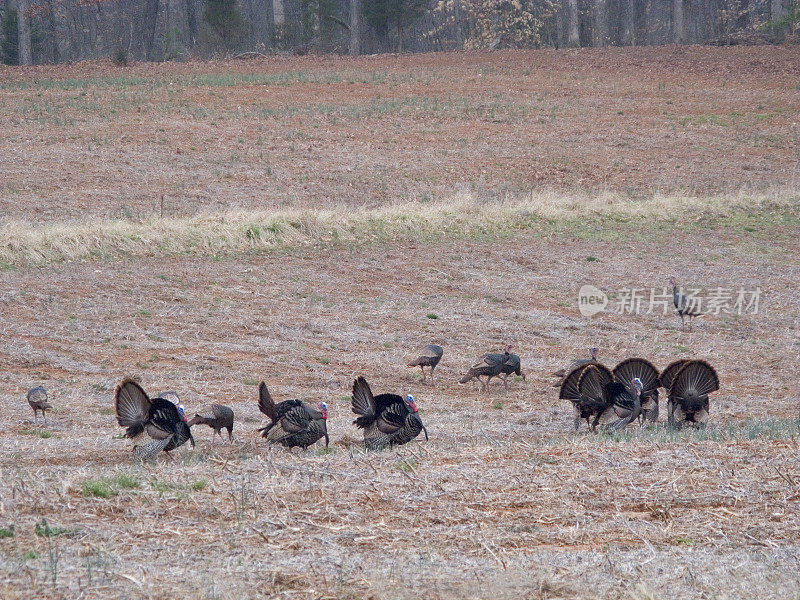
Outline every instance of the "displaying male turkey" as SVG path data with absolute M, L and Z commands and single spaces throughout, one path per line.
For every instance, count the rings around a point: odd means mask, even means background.
M 177 406 L 165 398 L 157 397 L 151 400 L 141 386 L 134 379 L 126 378 L 115 389 L 115 408 L 118 424 L 126 429 L 125 436 L 135 441 L 134 451 L 137 456 L 148 459 L 162 451 L 168 452 L 183 445 L 189 440 L 194 448 L 195 443 L 182 406 Z M 152 443 L 142 444 L 145 434 L 155 441 Z M 143 447 L 137 450 L 140 443 Z
M 667 366 L 661 373 L 659 379 L 662 387 L 666 390 L 668 395 L 674 379 L 677 374 L 684 366 L 690 362 L 688 359 L 678 359 Z
M 639 416 L 643 422 L 657 423 L 659 414 L 659 396 L 658 389 L 660 385 L 659 372 L 653 364 L 643 358 L 629 358 L 619 363 L 612 371 L 615 380 L 623 385 L 629 386 L 633 380 L 641 381 L 642 387 L 640 394 L 641 412 Z M 628 387 L 629 392 L 634 393 L 633 387 Z
M 476 363 L 472 365 L 468 371 L 459 381 L 459 383 L 466 383 L 476 378 L 480 384 L 482 390 L 488 390 L 488 386 L 491 379 L 500 375 L 503 371 L 503 366 L 510 358 L 510 351 L 511 347 L 509 344 L 503 354 L 497 353 L 488 353 L 481 356 Z M 485 383 L 480 379 L 485 376 L 487 379 Z
M 668 396 L 668 423 L 671 427 L 680 428 L 687 426 L 705 427 L 709 418 L 709 394 L 719 389 L 719 379 L 715 370 L 710 364 L 702 360 L 687 361 L 677 372 L 672 380 Z
M 212 445 L 213 445 L 217 434 L 222 438 L 221 430 L 226 429 L 229 436 L 229 443 L 232 443 L 232 432 L 234 420 L 234 413 L 232 409 L 224 405 L 218 404 L 213 404 L 203 407 L 200 412 L 195 413 L 195 415 L 188 423 L 189 427 L 199 424 L 206 424 L 214 430 L 212 437 Z
M 677 312 L 680 316 L 682 321 L 682 328 L 685 328 L 685 318 L 689 317 L 689 328 L 691 331 L 692 325 L 692 318 L 701 315 L 701 308 L 699 299 L 695 298 L 690 298 L 679 292 L 679 289 L 674 278 L 670 277 L 670 283 L 673 287 L 673 302 Z
M 640 380 L 634 379 L 627 385 L 615 380 L 611 371 L 601 365 L 590 364 L 583 369 L 578 382 L 578 387 L 581 397 L 588 399 L 591 404 L 597 408 L 591 428 L 595 430 L 598 424 L 603 425 L 609 429 L 620 430 L 624 428 L 639 416 L 641 410 L 640 395 L 644 386 Z
M 519 356 L 513 353 L 507 353 L 502 365 L 500 376 L 503 381 L 505 389 L 507 390 L 507 381 L 509 376 L 514 375 L 520 376 L 524 380 L 526 380 L 526 373 L 521 368 L 521 360 Z
M 602 364 L 595 362 L 580 365 L 571 370 L 564 378 L 560 388 L 559 399 L 569 400 L 573 404 L 574 414 L 574 427 L 576 431 L 580 428 L 581 420 L 585 420 L 590 429 L 594 428 L 592 422 L 607 406 L 604 398 L 599 400 L 591 396 L 584 395 L 579 388 L 579 382 L 584 371 L 590 366 L 596 367 L 602 372 L 607 374 L 607 379 L 613 379 L 613 374 Z
M 591 362 L 596 362 L 599 349 L 593 346 L 590 350 L 590 358 L 576 359 L 571 362 L 567 367 L 561 369 L 551 374 L 554 376 L 559 378 L 559 380 L 553 384 L 553 387 L 561 387 L 567 375 L 569 374 L 579 367 L 581 367 Z
M 408 394 L 405 398 L 399 395 L 386 393 L 373 396 L 370 386 L 363 377 L 358 377 L 354 382 L 352 392 L 352 412 L 358 416 L 353 423 L 364 431 L 364 445 L 367 450 L 380 450 L 387 447 L 404 444 L 416 438 L 423 431 L 428 441 L 428 434 L 418 413 L 418 409 L 412 396 Z
M 310 405 L 295 399 L 283 401 L 276 404 L 272 398 L 265 382 L 259 384 L 259 410 L 270 419 L 270 424 L 258 430 L 268 441 L 282 445 L 289 448 L 299 446 L 306 449 L 323 437 L 327 448 L 329 441 L 326 422 L 327 418 L 327 406 L 324 402 L 320 402 L 318 410 Z
M 27 393 L 27 400 L 30 406 L 34 411 L 35 419 L 34 423 L 38 423 L 38 411 L 42 411 L 45 424 L 47 424 L 46 411 L 52 408 L 52 407 L 48 400 L 47 392 L 43 386 L 38 386 L 30 389 Z
M 422 349 L 417 358 L 408 363 L 407 367 L 414 367 L 419 366 L 422 372 L 424 384 L 426 378 L 425 371 L 425 367 L 429 367 L 431 383 L 433 383 L 433 374 L 434 370 L 440 361 L 443 355 L 443 349 L 441 346 L 434 344 L 429 344 Z

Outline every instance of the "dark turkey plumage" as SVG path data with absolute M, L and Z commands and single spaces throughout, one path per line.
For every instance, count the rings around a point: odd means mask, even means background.
M 596 399 L 592 397 L 582 394 L 579 388 L 579 382 L 584 370 L 590 366 L 595 366 L 603 372 L 608 372 L 608 379 L 614 378 L 608 369 L 599 363 L 595 362 L 579 365 L 571 371 L 564 377 L 559 394 L 559 399 L 564 399 L 568 400 L 572 403 L 574 411 L 574 427 L 576 431 L 579 429 L 581 420 L 585 420 L 590 429 L 593 428 L 592 422 L 606 407 L 605 401 Z
M 643 422 L 657 423 L 659 412 L 659 397 L 658 388 L 660 387 L 659 372 L 653 364 L 643 358 L 629 358 L 619 363 L 612 371 L 615 381 L 627 387 L 630 393 L 635 394 L 630 381 L 637 379 L 641 382 L 642 386 L 640 393 L 641 414 L 639 415 Z
M 276 404 L 272 398 L 266 384 L 262 381 L 259 387 L 259 410 L 270 419 L 270 424 L 258 430 L 268 441 L 290 447 L 300 446 L 305 450 L 320 439 L 325 437 L 325 446 L 328 447 L 329 441 L 326 422 L 327 416 L 327 406 L 323 401 L 319 405 L 319 410 L 299 400 L 287 400 Z
M 601 365 L 591 364 L 585 367 L 581 373 L 578 383 L 578 387 L 581 397 L 589 399 L 591 404 L 599 408 L 592 424 L 592 429 L 596 429 L 598 424 L 613 430 L 621 430 L 638 417 L 641 411 L 640 397 L 641 389 L 641 383 L 626 385 L 614 379 L 611 371 Z
M 472 365 L 468 371 L 459 381 L 459 383 L 467 383 L 473 379 L 477 379 L 481 386 L 481 390 L 488 390 L 488 386 L 492 378 L 499 376 L 502 372 L 505 363 L 510 357 L 508 350 L 504 353 L 488 353 L 481 356 L 476 363 Z M 487 378 L 485 384 L 481 379 L 482 376 Z
M 126 428 L 125 436 L 134 439 L 137 445 L 141 442 L 144 434 L 160 442 L 170 437 L 161 450 L 168 452 L 190 441 L 194 448 L 195 443 L 184 415 L 175 404 L 159 396 L 151 400 L 141 386 L 132 379 L 126 379 L 115 389 L 115 409 L 119 425 Z
M 408 363 L 407 367 L 414 367 L 419 366 L 422 372 L 424 384 L 426 378 L 425 367 L 429 367 L 431 383 L 433 383 L 433 374 L 434 370 L 440 361 L 443 355 L 443 349 L 440 345 L 430 344 L 421 350 L 418 357 Z
M 38 421 L 38 410 L 43 413 L 45 424 L 47 424 L 46 411 L 52 408 L 49 402 L 47 392 L 43 386 L 38 386 L 30 389 L 27 393 L 27 400 L 30 406 L 34 410 L 35 420 L 35 425 Z
M 719 379 L 715 370 L 708 362 L 700 360 L 693 360 L 686 362 L 674 376 L 668 393 L 668 424 L 673 427 L 680 428 L 686 426 L 705 427 L 709 417 L 709 394 L 719 389 Z
M 222 438 L 221 430 L 226 429 L 229 436 L 229 442 L 232 443 L 232 432 L 234 421 L 234 413 L 232 409 L 224 405 L 218 404 L 213 404 L 205 407 L 192 418 L 188 423 L 190 427 L 197 424 L 206 424 L 214 430 L 212 437 L 212 446 L 217 434 Z
M 699 298 L 688 297 L 680 292 L 674 278 L 670 278 L 670 283 L 673 287 L 673 302 L 677 312 L 681 318 L 682 322 L 682 328 L 685 328 L 685 318 L 689 317 L 689 328 L 691 331 L 692 325 L 692 318 L 701 315 L 701 308 Z
M 500 376 L 503 381 L 505 389 L 507 390 L 507 381 L 509 376 L 514 375 L 520 376 L 524 381 L 526 378 L 526 373 L 521 368 L 521 360 L 519 356 L 513 353 L 506 353 L 501 368 Z
M 597 361 L 597 354 L 599 350 L 596 346 L 595 347 L 590 348 L 590 358 L 574 359 L 568 366 L 553 373 L 553 376 L 557 377 L 560 379 L 552 385 L 554 387 L 561 387 L 567 375 L 571 373 L 576 369 L 589 363 Z
M 364 445 L 367 450 L 380 450 L 387 447 L 404 444 L 416 438 L 423 431 L 427 440 L 428 434 L 418 413 L 417 407 L 412 396 L 403 397 L 395 394 L 380 394 L 374 397 L 369 385 L 363 377 L 358 377 L 354 382 L 352 392 L 352 410 L 357 416 L 353 423 L 364 431 Z
M 686 359 L 679 359 L 669 364 L 662 372 L 659 377 L 661 385 L 667 392 L 668 395 L 675 377 L 680 370 L 690 361 Z
M 148 442 L 137 444 L 133 450 L 134 458 L 140 461 L 144 462 L 152 460 L 172 442 L 175 435 L 172 434 L 160 440 L 152 440 Z

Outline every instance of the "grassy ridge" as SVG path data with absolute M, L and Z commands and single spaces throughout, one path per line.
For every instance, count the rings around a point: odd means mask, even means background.
M 547 194 L 531 194 L 523 198 L 494 201 L 480 201 L 465 195 L 439 202 L 395 204 L 377 208 L 310 209 L 202 214 L 181 218 L 155 218 L 141 221 L 115 220 L 33 226 L 22 222 L 10 222 L 3 226 L 0 259 L 7 265 L 22 265 L 118 256 L 165 256 L 187 254 L 206 256 L 253 251 L 346 243 L 353 244 L 396 240 L 427 241 L 450 238 L 505 237 L 527 232 L 556 233 L 588 238 L 613 239 L 630 228 L 677 228 L 697 226 L 736 227 L 750 233 L 781 225 L 800 225 L 800 195 L 794 191 L 769 194 L 697 197 L 657 195 L 640 201 L 607 194 L 592 198 Z

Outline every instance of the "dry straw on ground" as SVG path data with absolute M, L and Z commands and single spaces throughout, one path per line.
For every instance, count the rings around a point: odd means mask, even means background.
M 531 194 L 522 198 L 493 201 L 478 200 L 466 194 L 441 202 L 394 204 L 377 208 L 354 208 L 343 205 L 326 209 L 311 209 L 203 214 L 182 218 L 156 218 L 139 222 L 119 220 L 32 226 L 18 222 L 7 223 L 2 230 L 3 245 L 0 249 L 0 259 L 11 264 L 36 264 L 69 260 L 83 260 L 98 256 L 166 256 L 190 254 L 204 256 L 276 248 L 286 249 L 325 244 L 346 244 L 393 240 L 422 241 L 446 237 L 456 239 L 480 236 L 501 236 L 550 229 L 561 221 L 611 222 L 640 221 L 647 227 L 657 224 L 675 224 L 700 220 L 711 221 L 739 213 L 750 214 L 781 211 L 797 212 L 800 202 L 796 192 L 784 191 L 758 194 L 745 193 L 703 197 L 664 195 L 635 200 L 610 193 L 594 197 L 566 196 L 562 193 Z

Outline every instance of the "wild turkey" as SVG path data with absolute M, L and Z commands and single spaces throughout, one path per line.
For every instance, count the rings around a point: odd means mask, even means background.
M 459 381 L 459 383 L 466 383 L 476 378 L 480 384 L 482 390 L 488 390 L 488 386 L 492 378 L 499 376 L 503 371 L 504 364 L 510 359 L 510 351 L 511 347 L 509 344 L 503 354 L 497 353 L 488 353 L 481 356 L 478 360 Z M 480 378 L 485 376 L 487 379 L 485 383 Z
M 692 318 L 701 315 L 700 302 L 695 298 L 691 298 L 681 294 L 674 278 L 670 278 L 670 283 L 673 287 L 673 302 L 676 309 L 682 320 L 682 328 L 685 328 L 685 318 L 689 317 L 689 328 L 691 331 L 692 325 Z
M 612 430 L 621 430 L 638 417 L 641 411 L 640 395 L 643 388 L 642 382 L 636 378 L 627 385 L 613 379 L 613 373 L 601 365 L 590 364 L 583 369 L 578 382 L 578 387 L 581 397 L 589 399 L 593 406 L 598 407 L 591 428 L 595 430 L 598 424 L 603 425 Z
M 157 397 L 162 398 L 171 402 L 177 406 L 182 408 L 182 405 L 179 396 L 176 391 L 170 390 L 159 393 Z
M 189 441 L 194 448 L 195 442 L 181 405 L 177 406 L 167 399 L 157 397 L 151 400 L 141 386 L 132 379 L 126 378 L 115 389 L 115 408 L 118 424 L 126 429 L 125 436 L 135 441 L 134 451 L 136 455 L 147 454 L 154 456 L 161 451 L 169 452 Z M 145 434 L 157 442 L 144 444 L 142 449 L 137 450 L 143 439 Z
M 234 420 L 234 413 L 232 409 L 224 405 L 218 404 L 212 404 L 203 408 L 201 412 L 196 414 L 188 423 L 189 427 L 199 424 L 206 424 L 214 430 L 212 437 L 212 446 L 217 434 L 222 438 L 221 430 L 226 428 L 229 436 L 229 443 L 232 443 L 232 432 Z
M 174 437 L 174 434 L 171 434 L 162 439 L 152 440 L 148 442 L 135 445 L 133 451 L 134 459 L 144 462 L 149 461 L 153 459 L 170 444 Z
M 577 368 L 585 365 L 591 362 L 596 362 L 599 349 L 593 346 L 590 350 L 590 358 L 584 359 L 575 359 L 565 368 L 560 369 L 552 374 L 554 376 L 559 378 L 559 380 L 553 384 L 553 387 L 561 387 L 567 375 L 572 372 Z
M 423 378 L 423 384 L 425 381 L 425 367 L 430 367 L 430 373 L 431 383 L 433 383 L 433 374 L 434 370 L 440 361 L 443 355 L 443 349 L 440 345 L 430 344 L 421 350 L 417 358 L 408 363 L 407 367 L 414 367 L 419 366 L 422 372 Z
M 687 426 L 705 427 L 709 417 L 709 393 L 719 390 L 719 379 L 715 370 L 708 362 L 700 360 L 693 360 L 687 362 L 675 375 L 669 388 L 668 403 L 668 424 L 673 427 L 680 428 Z
M 329 441 L 326 422 L 327 416 L 327 406 L 324 402 L 320 402 L 318 410 L 307 404 L 295 399 L 275 403 L 264 381 L 259 385 L 259 410 L 270 419 L 270 424 L 258 430 L 268 441 L 282 445 L 289 448 L 299 446 L 305 450 L 321 438 L 325 437 L 325 446 L 328 447 Z
M 599 400 L 595 398 L 582 394 L 579 388 L 579 383 L 582 373 L 590 366 L 595 366 L 603 372 L 607 372 L 608 380 L 614 377 L 607 368 L 601 364 L 596 362 L 589 363 L 580 365 L 571 370 L 564 378 L 562 382 L 559 394 L 559 399 L 564 399 L 568 400 L 573 404 L 574 414 L 574 427 L 576 431 L 580 428 L 580 422 L 585 419 L 590 429 L 594 428 L 591 419 L 598 416 L 606 407 L 606 403 L 603 399 Z
M 639 416 L 643 422 L 657 423 L 659 414 L 659 395 L 658 390 L 660 386 L 659 373 L 653 364 L 642 358 L 630 358 L 619 363 L 612 371 L 615 380 L 624 385 L 628 384 L 636 378 L 643 384 L 640 393 L 641 412 Z M 629 388 L 629 392 L 633 392 L 633 388 Z
M 521 361 L 519 356 L 513 353 L 508 353 L 508 356 L 504 360 L 501 369 L 500 377 L 503 379 L 505 389 L 507 390 L 507 380 L 509 376 L 514 375 L 520 376 L 524 380 L 526 380 L 526 373 L 521 368 Z
M 679 359 L 669 364 L 662 372 L 659 378 L 661 385 L 667 392 L 668 395 L 675 377 L 675 376 L 684 366 L 690 362 L 688 359 Z
M 364 431 L 364 445 L 367 450 L 380 450 L 387 447 L 404 444 L 416 438 L 423 431 L 428 441 L 428 433 L 421 420 L 413 397 L 409 395 L 404 398 L 395 394 L 380 394 L 374 397 L 369 385 L 363 377 L 358 377 L 354 382 L 352 392 L 352 411 L 358 416 L 353 423 Z
M 48 400 L 47 392 L 43 386 L 38 386 L 30 389 L 27 393 L 27 400 L 30 406 L 34 411 L 35 419 L 34 423 L 38 423 L 38 411 L 42 411 L 45 423 L 47 425 L 46 410 L 52 409 L 52 407 Z

